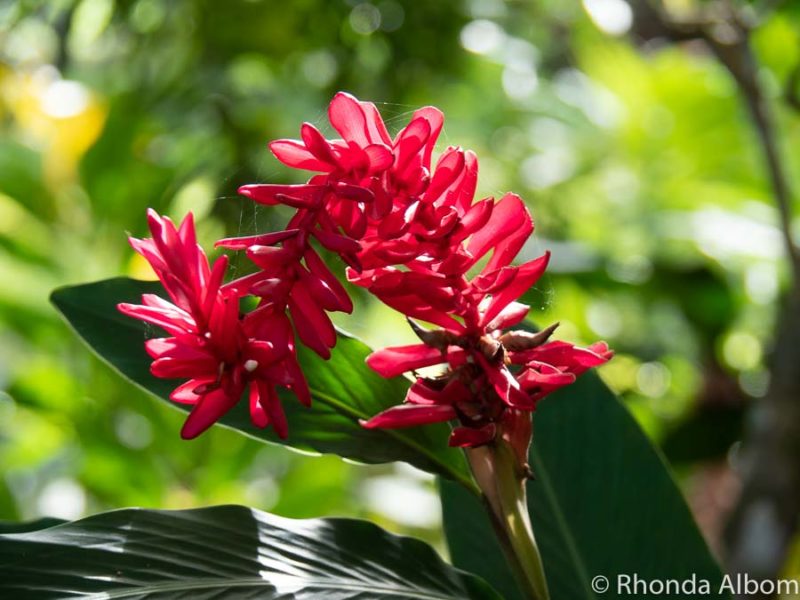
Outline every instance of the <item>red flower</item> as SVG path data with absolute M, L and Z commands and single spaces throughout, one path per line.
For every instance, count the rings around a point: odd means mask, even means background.
M 406 396 L 405 403 L 388 409 L 362 424 L 368 428 L 398 428 L 437 422 L 457 420 L 460 425 L 453 430 L 450 440 L 452 446 L 480 446 L 501 435 L 513 444 L 523 464 L 530 438 L 529 415 L 540 399 L 559 388 L 574 382 L 578 375 L 589 368 L 605 363 L 612 355 L 605 344 L 599 343 L 585 349 L 561 342 L 551 342 L 517 353 L 508 351 L 494 334 L 476 339 L 462 338 L 449 340 L 462 346 L 450 345 L 443 348 L 424 344 L 384 349 L 371 354 L 367 360 L 369 366 L 385 377 L 394 377 L 404 372 L 442 364 L 447 366 L 443 374 L 432 377 L 418 377 Z M 513 365 L 527 355 L 537 357 L 526 361 L 521 369 L 512 371 Z M 528 343 L 538 343 L 531 335 Z M 520 430 L 529 432 L 521 435 Z
M 338 92 L 330 103 L 328 111 L 329 120 L 342 139 L 328 141 L 312 124 L 304 123 L 301 128 L 301 140 L 278 140 L 270 143 L 270 149 L 279 160 L 288 166 L 328 174 L 328 180 L 370 186 L 371 177 L 385 177 L 384 187 L 389 194 L 419 194 L 427 184 L 433 147 L 443 124 L 443 116 L 436 108 L 426 107 L 415 112 L 408 126 L 391 138 L 377 109 L 374 104 L 359 101 L 347 93 Z
M 328 115 L 331 123 L 343 139 L 328 141 L 311 123 L 304 123 L 301 128 L 301 140 L 284 139 L 271 142 L 269 146 L 274 155 L 287 166 L 329 174 L 333 180 L 360 183 L 370 176 L 387 170 L 395 162 L 391 149 L 391 139 L 377 110 L 373 104 L 360 102 L 348 94 L 339 92 L 329 104 Z
M 371 268 L 394 264 L 403 264 L 422 255 L 438 259 L 447 258 L 460 242 L 484 226 L 490 217 L 493 206 L 491 199 L 472 204 L 477 178 L 478 165 L 476 156 L 471 152 L 450 147 L 443 154 L 437 163 L 429 186 L 418 196 L 407 196 L 396 197 L 390 215 L 371 226 L 361 241 L 362 250 L 360 258 L 364 267 Z
M 181 436 L 188 439 L 198 436 L 231 409 L 249 386 L 251 420 L 259 428 L 271 424 L 279 436 L 287 437 L 287 423 L 275 389 L 276 384 L 293 390 L 304 405 L 310 402 L 309 392 L 295 357 L 292 329 L 283 313 L 255 314 L 240 318 L 238 297 L 224 292 L 221 286 L 227 260 L 222 256 L 211 269 L 203 252 L 196 242 L 191 213 L 177 229 L 170 220 L 149 210 L 148 217 L 153 238 L 142 240 L 131 238 L 131 245 L 149 261 L 173 302 L 150 294 L 142 295 L 142 306 L 123 303 L 118 306 L 121 312 L 164 329 L 172 337 L 149 339 L 144 346 L 152 358 L 151 371 L 155 377 L 189 379 L 174 390 L 170 397 L 175 401 L 195 405 L 182 428 Z
M 483 201 L 488 207 L 485 211 L 489 216 L 483 220 L 482 225 L 465 240 L 462 236 L 450 238 L 448 253 L 443 257 L 423 254 L 407 262 L 404 269 L 393 267 L 383 267 L 361 272 L 348 271 L 349 280 L 366 288 L 388 305 L 409 316 L 436 324 L 454 333 L 480 337 L 489 330 L 500 328 L 492 321 L 501 316 L 500 325 L 509 326 L 509 316 L 501 313 L 534 284 L 545 270 L 549 257 L 548 253 L 523 265 L 511 266 L 511 261 L 533 229 L 532 221 L 519 196 L 508 194 L 498 202 Z M 489 252 L 493 252 L 484 269 L 470 281 L 465 274 Z
M 305 404 L 309 394 L 295 357 L 294 337 L 326 359 L 337 340 L 328 312 L 353 310 L 348 294 L 317 253 L 317 244 L 345 260 L 348 278 L 403 314 L 440 327 L 430 331 L 412 322 L 422 344 L 382 350 L 371 355 L 367 364 L 386 377 L 441 364 L 444 372 L 437 377 L 418 377 L 403 403 L 367 421 L 366 427 L 401 427 L 439 421 L 458 421 L 449 443 L 458 446 L 478 446 L 500 438 L 511 442 L 522 461 L 530 435 L 530 415 L 540 398 L 571 382 L 583 371 L 607 361 L 612 354 L 602 342 L 584 350 L 563 342 L 547 342 L 554 327 L 537 334 L 505 330 L 523 321 L 529 308 L 517 300 L 539 280 L 548 263 L 549 253 L 519 265 L 511 264 L 533 231 L 533 222 L 521 199 L 514 194 L 474 201 L 478 171 L 477 156 L 456 146 L 447 148 L 432 168 L 432 151 L 443 125 L 443 114 L 431 107 L 421 108 L 392 139 L 375 106 L 339 92 L 328 106 L 329 121 L 341 138 L 328 141 L 312 124 L 302 124 L 300 140 L 276 140 L 269 148 L 287 166 L 316 172 L 304 185 L 259 184 L 242 186 L 240 193 L 263 205 L 287 205 L 296 211 L 283 231 L 220 240 L 216 246 L 245 252 L 258 271 L 222 285 L 227 259 L 221 258 L 211 268 L 196 242 L 190 216 L 178 229 L 152 212 L 149 217 L 153 239 L 130 242 L 152 264 L 172 302 L 148 295 L 139 306 L 121 305 L 121 311 L 161 327 L 173 337 L 148 341 L 155 376 L 190 379 L 173 393 L 174 400 L 196 404 L 183 431 L 188 438 L 199 433 L 226 412 L 249 389 L 252 421 L 261 427 L 271 422 L 280 436 L 286 434 L 286 423 L 274 386 L 292 388 Z M 241 316 L 239 298 L 256 296 L 258 307 Z
M 274 310 L 288 309 L 300 340 L 326 359 L 337 338 L 327 311 L 352 311 L 352 304 L 344 289 L 324 264 L 310 243 L 314 238 L 325 248 L 340 255 L 353 268 L 361 270 L 361 256 L 366 256 L 359 241 L 408 196 L 422 191 L 428 184 L 432 149 L 443 122 L 441 113 L 431 107 L 416 111 L 409 124 L 392 140 L 374 105 L 358 101 L 348 94 L 338 93 L 329 106 L 330 121 L 343 139 L 328 141 L 309 123 L 301 127 L 301 140 L 279 140 L 269 145 L 274 154 L 287 165 L 321 172 L 302 185 L 246 185 L 239 192 L 259 203 L 268 205 L 283 204 L 297 209 L 285 232 L 221 240 L 217 245 L 231 249 L 246 250 L 248 258 L 261 270 L 227 284 L 224 289 L 240 296 L 253 295 L 261 298 L 261 307 L 269 306 Z
M 381 350 L 368 357 L 367 364 L 386 378 L 433 365 L 446 365 L 443 373 L 434 377 L 417 377 L 403 404 L 389 409 L 362 424 L 368 428 L 394 428 L 446 421 L 459 421 L 450 438 L 450 445 L 470 447 L 483 445 L 501 437 L 513 446 L 521 465 L 525 463 L 530 436 L 530 414 L 542 397 L 571 382 L 583 371 L 606 362 L 612 354 L 602 342 L 584 350 L 563 342 L 546 342 L 555 327 L 538 334 L 501 331 L 524 320 L 529 307 L 516 301 L 542 277 L 549 259 L 549 253 L 516 267 L 510 264 L 534 228 L 530 217 L 520 199 L 510 193 L 487 210 L 489 216 L 467 237 L 451 236 L 447 256 L 435 254 L 407 262 L 408 271 L 389 267 L 361 273 L 349 272 L 349 277 L 404 314 L 439 325 L 441 329 L 430 331 L 414 326 L 423 344 Z M 479 274 L 468 280 L 466 272 L 491 251 L 491 256 Z
M 244 186 L 239 192 L 260 202 L 286 204 L 301 209 L 324 208 L 325 218 L 318 222 L 322 229 L 333 233 L 340 226 L 349 237 L 359 239 L 365 235 L 369 219 L 381 219 L 393 209 L 399 198 L 421 193 L 428 185 L 432 150 L 443 123 L 442 114 L 434 108 L 426 107 L 415 112 L 408 126 L 391 138 L 376 108 L 372 103 L 360 102 L 350 95 L 340 92 L 331 101 L 328 112 L 330 122 L 342 138 L 327 141 L 314 126 L 308 123 L 301 125 L 301 140 L 284 139 L 271 142 L 270 149 L 279 160 L 288 166 L 323 173 L 314 177 L 305 186 Z M 295 187 L 294 193 L 286 193 L 279 188 Z
M 333 274 L 327 269 L 322 260 L 301 235 L 296 239 L 285 240 L 282 247 L 255 244 L 247 246 L 247 256 L 262 270 L 253 274 L 234 281 L 225 286 L 225 290 L 240 295 L 253 295 L 262 299 L 259 307 L 250 318 L 258 318 L 264 311 L 284 313 L 287 307 L 301 341 L 326 359 L 330 357 L 330 349 L 335 345 L 336 337 L 335 329 L 326 312 L 335 310 L 347 312 L 352 311 L 352 304 L 346 292 Z

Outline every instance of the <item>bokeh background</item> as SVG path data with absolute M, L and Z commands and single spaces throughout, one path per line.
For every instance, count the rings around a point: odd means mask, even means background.
M 203 241 L 281 225 L 285 212 L 259 209 L 234 193 L 243 183 L 300 181 L 266 151 L 267 140 L 296 136 L 304 119 L 328 131 L 324 109 L 337 89 L 377 102 L 390 127 L 399 128 L 418 105 L 438 105 L 447 116 L 442 142 L 472 148 L 481 157 L 480 192 L 486 196 L 514 190 L 526 199 L 538 226 L 528 256 L 552 249 L 552 269 L 528 296 L 537 323 L 561 322 L 559 337 L 586 343 L 603 338 L 618 352 L 600 372 L 666 456 L 711 546 L 722 553 L 722 528 L 740 493 L 735 457 L 751 408 L 767 393 L 777 305 L 789 275 L 776 207 L 756 131 L 732 75 L 706 43 L 645 32 L 631 5 L 621 0 L 506 2 L 499 0 L 301 0 L 290 2 L 228 0 L 3 0 L 0 11 L 0 518 L 14 520 L 49 515 L 67 518 L 123 506 L 180 508 L 218 503 L 243 503 L 288 516 L 355 515 L 437 542 L 440 517 L 434 481 L 406 466 L 362 467 L 331 457 L 312 457 L 261 444 L 217 427 L 191 443 L 178 439 L 181 415 L 129 385 L 87 351 L 48 304 L 48 293 L 57 286 L 116 276 L 150 276 L 126 244 L 126 233 L 144 235 L 146 206 L 178 218 L 192 209 Z M 790 184 L 800 165 L 800 119 L 790 97 L 800 54 L 800 17 L 794 2 L 726 3 L 752 19 L 751 45 L 759 86 L 775 115 L 773 126 Z M 403 343 L 411 335 L 400 317 L 354 292 L 362 305 L 356 316 L 340 319 L 340 324 L 375 345 Z M 713 7 L 711 1 L 676 0 L 659 7 L 681 17 Z

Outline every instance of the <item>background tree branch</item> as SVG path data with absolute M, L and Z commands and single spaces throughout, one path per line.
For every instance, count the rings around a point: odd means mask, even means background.
M 777 318 L 774 346 L 772 350 L 770 387 L 764 399 L 754 404 L 737 465 L 743 484 L 740 499 L 730 518 L 726 534 L 726 564 L 731 573 L 746 573 L 759 578 L 775 579 L 783 567 L 800 515 L 800 358 L 800 349 L 796 342 L 800 337 L 800 257 L 792 235 L 792 197 L 771 107 L 758 76 L 758 64 L 750 43 L 750 33 L 755 23 L 753 15 L 736 10 L 730 2 L 719 2 L 707 5 L 703 11 L 689 19 L 671 17 L 662 4 L 635 3 L 635 32 L 646 40 L 660 38 L 676 43 L 698 40 L 704 42 L 733 78 L 750 115 L 759 143 L 779 217 L 779 223 L 791 269 L 790 283 Z

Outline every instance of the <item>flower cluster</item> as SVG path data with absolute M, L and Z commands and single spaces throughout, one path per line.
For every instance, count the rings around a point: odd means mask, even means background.
M 276 140 L 269 145 L 275 157 L 290 167 L 316 172 L 305 185 L 243 185 L 239 193 L 263 205 L 289 205 L 297 210 L 284 231 L 218 241 L 217 247 L 244 251 L 258 269 L 252 274 L 221 285 L 224 259 L 219 259 L 211 270 L 194 240 L 190 219 L 176 232 L 170 222 L 151 214 L 152 240 L 132 240 L 135 249 L 150 261 L 175 304 L 146 296 L 143 306 L 121 306 L 124 312 L 162 327 L 175 337 L 147 342 L 155 376 L 192 378 L 176 390 L 173 399 L 197 403 L 183 432 L 196 435 L 237 402 L 248 384 L 254 424 L 272 423 L 280 435 L 287 430 L 273 386 L 286 386 L 307 403 L 308 393 L 295 359 L 294 337 L 326 359 L 337 338 L 327 312 L 353 310 L 348 294 L 314 249 L 316 244 L 338 255 L 348 266 L 347 279 L 407 316 L 422 344 L 378 350 L 366 362 L 387 378 L 442 363 L 446 370 L 435 377 L 417 377 L 404 402 L 363 423 L 368 428 L 402 427 L 442 421 L 457 421 L 449 443 L 456 446 L 479 446 L 501 437 L 513 442 L 521 455 L 530 438 L 530 414 L 541 397 L 575 380 L 577 375 L 610 359 L 611 353 L 603 342 L 584 349 L 562 342 L 548 341 L 555 327 L 536 333 L 504 330 L 522 323 L 529 308 L 516 300 L 536 283 L 547 267 L 548 254 L 520 265 L 511 264 L 533 231 L 532 219 L 520 198 L 514 194 L 474 201 L 478 170 L 477 156 L 458 147 L 448 147 L 433 166 L 432 153 L 443 123 L 442 113 L 430 106 L 414 112 L 407 126 L 391 138 L 375 106 L 339 92 L 329 106 L 329 120 L 341 139 L 328 140 L 311 123 L 302 124 L 300 140 Z M 239 298 L 255 295 L 259 306 L 247 314 L 239 314 Z M 417 319 L 438 327 L 430 330 L 411 319 Z
M 296 358 L 292 330 L 284 312 L 263 309 L 240 316 L 239 297 L 225 290 L 222 284 L 228 258 L 220 257 L 211 268 L 204 252 L 196 242 L 192 214 L 188 215 L 178 228 L 168 219 L 149 211 L 148 218 L 152 239 L 130 239 L 132 247 L 147 260 L 157 274 L 172 302 L 148 293 L 142 297 L 142 305 L 118 304 L 121 312 L 161 328 L 172 337 L 148 339 L 144 346 L 153 360 L 151 374 L 163 378 L 189 378 L 186 382 L 176 388 L 170 396 L 173 401 L 195 405 L 180 432 L 185 439 L 193 438 L 203 432 L 234 406 L 248 387 L 251 419 L 260 428 L 271 423 L 279 437 L 287 437 L 287 422 L 275 389 L 277 385 L 292 390 L 303 404 L 310 405 L 310 394 Z

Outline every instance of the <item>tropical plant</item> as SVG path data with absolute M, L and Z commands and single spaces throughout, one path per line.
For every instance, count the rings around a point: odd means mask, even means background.
M 109 597 L 224 597 L 457 598 L 593 598 L 605 591 L 595 580 L 634 572 L 649 579 L 702 576 L 718 589 L 721 576 L 663 462 L 628 414 L 594 374 L 580 375 L 612 358 L 602 341 L 585 348 L 553 339 L 557 323 L 537 330 L 526 320 L 530 307 L 518 301 L 545 272 L 550 253 L 517 265 L 512 263 L 533 231 L 533 222 L 522 200 L 514 194 L 474 201 L 478 172 L 477 155 L 451 145 L 433 162 L 433 152 L 444 116 L 431 106 L 416 111 L 406 126 L 391 137 L 375 106 L 339 92 L 327 110 L 339 139 L 327 140 L 313 124 L 303 123 L 300 140 L 274 140 L 270 150 L 286 166 L 317 172 L 305 184 L 246 184 L 239 192 L 259 204 L 296 209 L 284 229 L 217 241 L 218 248 L 244 252 L 252 264 L 247 274 L 229 278 L 227 254 L 210 263 L 198 242 L 191 213 L 179 225 L 151 210 L 147 215 L 151 238 L 129 240 L 159 278 L 160 284 L 118 279 L 56 290 L 51 299 L 67 320 L 100 357 L 147 391 L 189 412 L 180 435 L 193 439 L 218 422 L 263 440 L 369 463 L 404 461 L 439 476 L 445 529 L 453 567 L 422 542 L 393 536 L 367 522 L 335 519 L 288 520 L 238 506 L 181 511 L 124 510 L 1 536 L 2 588 L 17 597 L 44 598 L 106 593 Z M 334 327 L 328 312 L 352 312 L 353 302 L 326 260 L 336 256 L 347 265 L 346 279 L 404 315 L 421 343 L 375 350 Z

